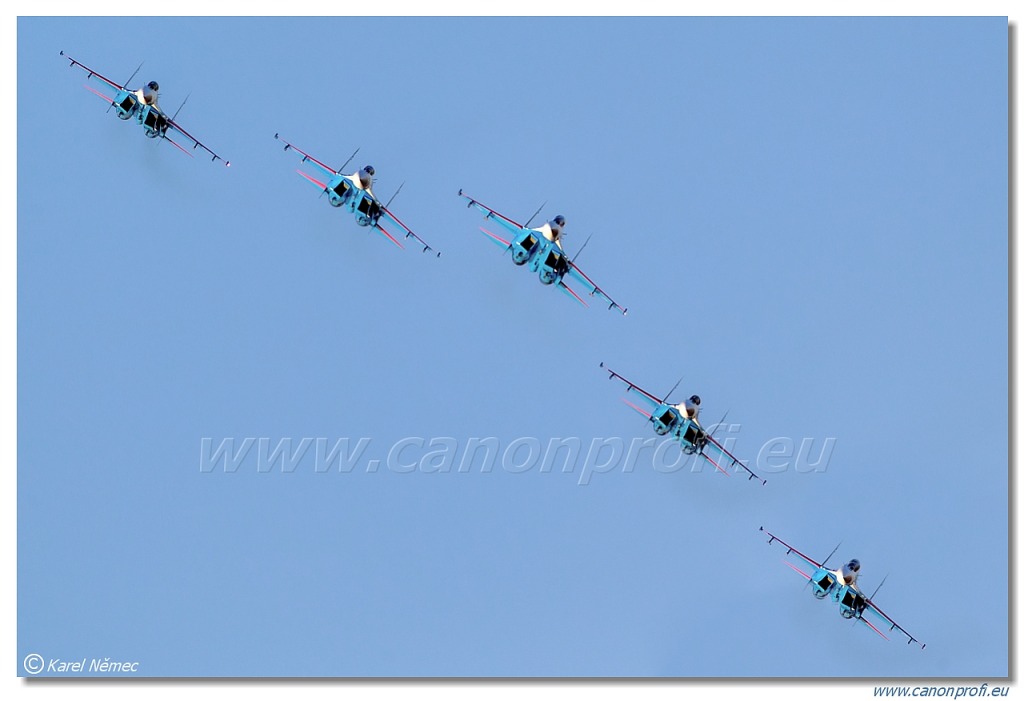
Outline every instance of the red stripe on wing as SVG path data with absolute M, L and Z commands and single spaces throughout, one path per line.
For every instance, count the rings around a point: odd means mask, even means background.
M 589 307 L 589 305 L 577 294 L 569 287 L 560 281 L 558 286 L 562 289 L 566 291 L 570 294 L 585 307 Z
M 568 261 L 571 267 L 570 272 L 576 276 L 592 288 L 591 295 L 599 294 L 610 302 L 609 309 L 617 307 L 624 316 L 627 310 L 625 309 L 614 300 L 588 276 L 574 263 Z
M 792 564 L 784 560 L 782 562 L 789 567 L 809 580 L 811 579 L 811 575 L 806 573 L 799 568 Z
M 728 472 L 727 472 L 718 465 L 718 463 L 713 460 L 708 456 L 702 452 L 701 455 L 703 457 L 713 465 L 714 465 L 717 470 L 726 476 L 730 476 Z
M 326 190 L 326 184 L 316 179 L 300 170 L 296 170 L 297 173 L 311 182 L 317 185 Z
M 496 211 L 485 206 L 485 208 L 495 216 L 500 218 L 515 226 L 519 227 L 520 229 L 524 229 L 525 227 L 506 216 L 497 212 Z
M 114 104 L 114 101 L 108 96 L 103 94 L 98 91 L 87 85 L 83 85 L 83 87 L 106 101 L 111 104 Z
M 627 384 L 627 392 L 634 390 L 647 397 L 658 404 L 663 404 L 662 400 L 636 385 L 611 369 L 606 367 L 605 369 L 610 375 L 610 379 L 615 378 Z
M 860 620 L 870 627 L 873 630 L 886 640 L 890 639 L 875 626 L 869 621 L 862 617 L 858 620 Z
M 772 540 L 768 542 L 769 544 L 773 541 L 777 541 L 786 548 L 790 552 L 795 553 L 804 560 L 816 568 L 821 568 L 823 565 L 812 559 L 807 556 L 780 538 L 762 528 L 761 530 L 769 535 Z
M 721 453 L 729 458 L 734 465 L 739 465 L 748 473 L 753 477 L 763 482 L 766 482 L 755 473 L 744 463 L 727 450 L 709 433 L 705 433 L 712 444 L 721 451 Z
M 192 141 L 193 141 L 196 146 L 203 149 L 212 156 L 215 160 L 217 159 L 224 160 L 224 159 L 214 152 L 208 147 L 193 136 L 184 129 L 172 119 L 168 119 L 169 125 Z M 230 161 L 223 161 L 226 167 L 230 167 Z
M 392 219 L 407 232 L 407 236 L 411 236 L 421 243 L 427 249 L 433 249 L 428 244 L 399 219 L 386 207 L 382 207 L 382 210 Z
M 489 236 L 493 239 L 507 246 L 511 245 L 509 241 L 507 241 L 499 236 L 496 235 L 487 230 L 480 226 L 480 230 L 485 234 Z
M 282 139 L 283 142 L 288 145 L 288 147 L 302 154 L 306 158 L 316 163 L 329 172 L 336 172 L 335 170 L 326 164 L 304 151 Z
M 391 218 L 409 233 L 415 236 L 411 229 L 400 220 L 390 210 L 385 207 L 382 207 L 383 211 L 387 213 Z
M 124 86 L 118 84 L 67 55 L 63 54 L 70 62 L 70 67 L 79 66 L 88 73 L 90 78 L 94 76 L 105 82 L 111 86 L 119 90 L 125 90 Z
M 165 135 L 162 137 L 169 142 L 188 156 L 190 157 L 194 157 L 192 153 L 185 149 L 170 138 Z
M 646 411 L 632 403 L 623 397 L 622 400 L 623 402 L 635 410 L 648 418 L 652 418 L 652 414 Z
M 466 199 L 472 204 L 484 209 L 491 213 L 491 215 L 498 217 L 515 226 L 523 230 L 525 227 L 506 216 L 500 213 L 472 198 L 460 192 L 460 195 Z
M 576 265 L 572 263 L 572 266 L 580 276 L 584 278 L 595 290 L 597 292 L 604 294 L 602 290 Z
M 396 239 L 382 227 L 378 223 L 373 227 L 383 233 L 389 239 L 399 247 L 399 248 L 404 250 L 404 246 Z

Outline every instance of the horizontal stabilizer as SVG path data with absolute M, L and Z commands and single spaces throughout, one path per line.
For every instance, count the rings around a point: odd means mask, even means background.
M 573 298 L 586 308 L 590 306 L 575 292 L 561 281 L 557 283 L 558 288 L 566 294 Z
M 322 190 L 326 190 L 326 184 L 316 179 L 300 170 L 295 170 L 298 174 L 310 182 L 318 186 Z
M 401 249 L 405 249 L 404 248 L 403 244 L 395 238 L 378 224 L 371 227 L 380 232 L 390 240 Z
M 700 455 L 713 465 L 718 471 L 727 476 L 730 474 L 724 470 L 718 463 L 705 454 L 706 453 L 701 452 Z
M 500 237 L 481 227 L 480 229 L 488 238 L 501 247 L 506 249 L 511 246 L 510 242 Z
M 652 414 L 637 406 L 628 400 L 622 397 L 622 401 L 631 408 L 643 415 L 649 419 L 652 418 Z
M 169 137 L 164 134 L 164 139 L 180 150 L 188 156 L 194 158 L 193 154 L 189 151 L 184 148 Z
M 874 625 L 869 621 L 861 617 L 858 619 L 867 625 L 885 640 L 889 640 L 889 638 L 883 633 Z
M 809 580 L 811 579 L 811 575 L 805 572 L 799 568 L 787 561 L 783 560 L 783 563 L 801 575 L 806 579 Z
M 113 99 L 106 95 L 98 91 L 87 85 L 83 85 L 84 88 L 103 99 L 110 104 L 114 104 Z

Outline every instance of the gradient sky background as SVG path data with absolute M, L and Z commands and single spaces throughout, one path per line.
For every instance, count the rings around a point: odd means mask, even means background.
M 1007 19 L 35 19 L 18 20 L 18 667 L 24 655 L 133 659 L 150 676 L 629 676 L 996 677 L 1008 674 L 1007 537 Z M 767 486 L 711 472 L 655 470 L 649 458 L 580 483 L 582 456 L 572 473 L 504 470 L 433 473 L 367 469 L 404 436 L 514 439 L 653 437 L 598 366 L 601 361 L 654 392 L 700 393 L 707 423 L 729 410 L 739 456 L 753 460 L 773 438 L 836 440 L 825 471 L 764 470 Z M 584 309 L 516 267 L 479 233 L 482 217 L 455 197 L 459 188 L 512 217 L 565 214 L 570 252 L 593 234 L 580 266 L 631 312 Z M 401 251 L 321 201 L 273 136 L 276 131 L 326 162 L 375 165 L 383 198 L 406 182 L 392 209 L 443 256 Z M 859 557 L 866 591 L 890 575 L 876 601 L 928 649 L 883 640 L 812 597 L 757 530 L 762 525 L 820 559 L 842 540 L 837 558 Z M 157 79 L 170 112 L 191 92 L 179 122 L 233 165 L 191 159 L 113 117 L 59 50 L 121 82 L 144 60 L 135 84 Z M 233 473 L 200 471 L 202 437 L 372 439 L 353 472 L 315 473 L 309 454 L 292 473 L 258 472 L 254 453 Z

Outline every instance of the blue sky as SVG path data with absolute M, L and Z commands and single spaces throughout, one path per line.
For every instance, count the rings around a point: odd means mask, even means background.
M 1006 19 L 61 19 L 18 21 L 18 656 L 136 659 L 144 676 L 357 676 L 994 677 L 1007 675 L 1007 56 Z M 728 410 L 737 454 L 761 465 L 769 484 L 655 465 L 648 457 L 595 474 L 581 455 L 571 469 L 404 469 L 430 450 L 406 438 L 548 445 L 553 438 L 626 445 L 654 436 L 597 366 L 601 361 L 654 392 L 700 393 L 707 422 Z M 593 234 L 580 263 L 630 314 L 582 308 L 513 265 L 478 232 L 483 219 L 455 197 L 459 188 L 512 217 L 565 214 L 570 252 Z M 374 164 L 382 197 L 406 183 L 392 209 L 443 256 L 398 250 L 317 198 L 273 133 L 338 166 L 359 146 L 358 165 Z M 816 556 L 859 557 L 866 590 L 889 575 L 877 603 L 928 646 L 924 652 L 853 626 L 809 594 L 757 531 L 761 525 Z M 59 50 L 114 79 L 156 80 L 171 111 L 191 92 L 180 123 L 233 164 L 227 169 L 152 141 L 105 111 Z M 370 442 L 351 472 L 315 469 L 315 446 L 291 471 L 258 465 L 259 443 L 234 472 L 202 468 L 204 442 L 246 438 Z M 833 446 L 827 465 L 776 467 L 761 451 L 804 441 Z

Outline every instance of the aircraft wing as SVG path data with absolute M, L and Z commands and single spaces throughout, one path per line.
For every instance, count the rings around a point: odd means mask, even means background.
M 612 299 L 584 273 L 575 264 L 570 261 L 569 274 L 587 287 L 590 295 L 599 295 L 609 302 L 609 309 L 618 309 L 624 316 L 628 310 L 622 307 Z
M 423 251 L 434 251 L 436 256 L 440 256 L 440 252 L 434 249 L 393 214 L 387 207 L 382 205 L 381 208 L 381 215 L 378 220 L 376 226 L 390 238 L 397 243 L 399 242 L 381 225 L 381 220 L 386 220 L 388 227 L 394 230 L 396 234 L 404 235 L 405 238 L 415 238 L 423 247 Z
M 277 139 L 285 144 L 284 151 L 294 150 L 303 156 L 302 163 L 308 162 L 312 164 L 330 178 L 339 174 L 339 173 L 321 161 L 290 143 L 279 137 L 279 134 L 275 133 L 275 139 Z
M 70 61 L 70 67 L 79 66 L 88 73 L 88 79 L 96 78 L 107 86 L 117 91 L 124 90 L 124 86 L 121 85 L 100 74 L 67 55 L 66 56 L 62 50 L 59 54 Z
M 787 554 L 794 554 L 812 566 L 816 569 L 821 568 L 822 564 L 814 560 L 768 531 L 767 532 L 762 526 L 759 530 L 769 535 L 769 544 L 777 542 L 787 548 Z M 804 572 L 799 572 L 806 577 L 809 577 Z
M 474 207 L 485 214 L 485 219 L 491 219 L 511 234 L 513 238 L 523 232 L 526 227 L 468 196 L 460 188 L 459 196 L 466 200 L 468 207 Z
M 729 466 L 739 465 L 749 474 L 748 479 L 756 479 L 761 480 L 762 484 L 766 484 L 766 480 L 761 478 L 752 471 L 748 466 L 735 456 L 723 446 L 709 433 L 705 431 L 709 443 L 716 447 L 722 456 L 726 457 L 731 461 Z M 701 454 L 720 470 L 723 469 L 701 450 Z
M 868 621 L 864 616 L 869 615 L 879 623 L 883 629 L 888 627 L 888 631 L 898 630 L 908 638 L 907 643 L 916 643 L 924 650 L 925 644 L 921 642 L 900 626 L 890 617 L 886 614 L 871 601 L 865 597 L 866 605 L 860 620 L 870 627 L 878 634 L 888 639 L 883 630 Z
M 190 134 L 185 130 L 172 118 L 168 118 L 169 128 L 173 129 L 190 141 L 193 149 L 200 148 L 204 150 L 211 155 L 213 161 L 222 160 L 227 168 L 230 166 L 230 161 L 225 160 L 204 144 Z M 184 150 L 186 150 L 173 140 L 165 136 L 173 144 Z
M 604 366 L 603 362 L 599 365 L 608 372 L 610 376 L 609 379 L 618 379 L 627 385 L 627 393 L 632 392 L 653 411 L 664 403 L 662 400 L 628 380 L 619 374 Z

